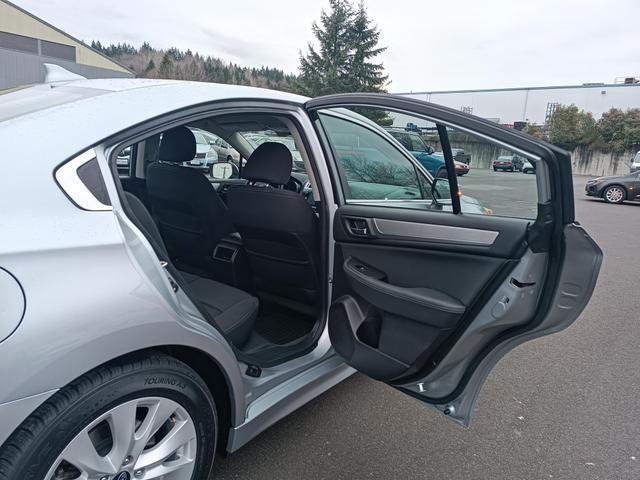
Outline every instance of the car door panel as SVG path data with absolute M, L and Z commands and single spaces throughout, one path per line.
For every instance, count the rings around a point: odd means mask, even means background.
M 393 208 L 394 203 L 390 202 L 386 207 L 375 204 L 347 204 L 340 207 L 339 212 L 334 219 L 334 237 L 337 242 L 396 245 L 401 246 L 429 246 L 433 249 L 467 253 L 475 253 L 490 257 L 515 258 L 521 255 L 531 221 L 525 219 L 502 217 L 470 215 L 449 215 L 443 212 L 426 209 Z M 348 222 L 354 219 L 364 219 L 367 224 L 368 230 L 366 238 L 354 233 Z M 435 226 L 445 227 L 439 230 L 432 228 Z
M 409 248 L 383 245 L 341 244 L 340 249 L 345 259 L 350 258 L 383 273 L 385 282 L 402 288 L 429 289 L 441 291 L 461 302 L 464 306 L 469 306 L 478 293 L 480 286 L 489 281 L 507 260 L 493 257 L 421 248 Z
M 362 149 L 375 126 L 346 115 L 348 105 L 361 110 L 363 105 L 421 115 L 437 123 L 450 178 L 453 174 L 452 160 L 446 128 L 453 124 L 529 158 L 537 164 L 538 212 L 535 220 L 444 211 L 424 200 L 424 209 L 394 201 L 347 200 L 343 201 L 335 211 L 333 232 L 336 244 L 334 260 L 333 300 L 327 325 L 333 347 L 349 365 L 377 380 L 381 380 L 438 409 L 454 421 L 467 425 L 480 388 L 492 367 L 511 348 L 530 339 L 553 333 L 575 320 L 590 298 L 602 259 L 602 252 L 579 225 L 574 224 L 573 193 L 568 153 L 554 147 L 447 108 L 403 98 L 354 94 L 314 99 L 306 105 L 321 132 L 320 137 L 330 143 L 332 132 L 339 132 L 335 119 L 323 130 L 323 118 L 331 118 L 336 107 L 335 118 L 354 122 L 369 131 L 351 142 Z M 331 143 L 326 148 L 337 165 L 341 150 Z M 450 179 L 452 196 L 457 195 L 455 178 Z M 357 134 L 352 124 L 344 127 L 352 136 Z
M 336 274 L 335 294 L 342 297 L 334 306 L 329 318 L 330 334 L 335 350 L 346 358 L 351 355 L 349 362 L 352 366 L 381 380 L 392 382 L 422 368 L 424 362 L 463 321 L 466 313 L 499 272 L 516 261 L 510 257 L 526 233 L 526 222 L 495 221 L 492 226 L 495 240 L 511 236 L 511 241 L 494 248 L 490 245 L 454 244 L 406 235 L 382 235 L 375 229 L 376 221 L 383 217 L 402 217 L 406 228 L 440 224 L 423 222 L 443 222 L 442 213 L 435 212 L 420 221 L 409 222 L 403 210 L 402 215 L 391 208 L 380 207 L 368 212 L 376 217 L 364 217 L 367 213 L 353 205 L 346 205 L 338 209 L 334 218 L 334 233 L 338 242 L 336 267 L 342 270 Z M 368 238 L 349 233 L 347 219 L 366 219 L 373 227 Z M 452 229 L 465 231 L 468 227 L 448 225 Z M 345 337 L 351 337 L 350 344 L 344 344 Z M 416 215 L 408 211 L 408 216 Z
M 356 258 L 348 257 L 343 264 L 343 268 L 352 289 L 368 302 L 385 312 L 395 315 L 399 315 L 419 322 L 423 322 L 438 327 L 446 327 L 456 323 L 466 309 L 465 305 L 459 300 L 438 289 L 413 286 L 400 286 L 390 282 L 385 274 Z
M 580 225 L 570 224 L 563 229 L 563 249 L 561 262 L 551 262 L 547 254 L 539 253 L 533 258 L 524 257 L 519 267 L 513 273 L 513 277 L 529 278 L 542 276 L 548 268 L 546 283 L 540 283 L 528 292 L 531 301 L 537 298 L 538 309 L 534 315 L 526 318 L 514 317 L 520 322 L 514 326 L 510 324 L 509 316 L 502 316 L 502 330 L 495 331 L 495 317 L 487 309 L 478 316 L 455 344 L 425 378 L 417 376 L 396 387 L 420 400 L 427 402 L 456 422 L 468 426 L 475 401 L 486 378 L 493 368 L 509 351 L 526 342 L 561 331 L 571 325 L 585 308 L 594 290 L 602 260 L 602 251 Z M 504 285 L 493 295 L 493 301 L 502 295 Z M 558 276 L 552 274 L 555 269 L 551 263 L 557 264 Z M 518 312 L 512 309 L 511 317 Z

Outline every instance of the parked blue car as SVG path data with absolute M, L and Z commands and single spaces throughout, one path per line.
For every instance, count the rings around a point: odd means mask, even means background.
M 387 131 L 403 145 L 420 163 L 434 177 L 438 177 L 447 178 L 446 168 L 443 156 L 434 155 L 434 149 L 426 144 L 422 138 L 417 132 L 411 131 L 401 128 L 388 128 Z

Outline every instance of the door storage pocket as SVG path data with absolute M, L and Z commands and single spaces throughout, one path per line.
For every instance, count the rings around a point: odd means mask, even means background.
M 333 346 L 337 353 L 344 358 L 347 363 L 363 373 L 377 380 L 388 381 L 400 376 L 409 369 L 409 365 L 386 354 L 377 348 L 380 336 L 381 318 L 374 313 L 365 314 L 353 297 L 347 295 L 338 299 L 332 304 L 329 314 L 329 321 L 328 325 L 330 338 Z

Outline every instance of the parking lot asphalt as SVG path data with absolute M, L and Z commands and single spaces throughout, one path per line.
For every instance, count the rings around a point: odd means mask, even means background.
M 501 171 L 495 172 L 489 169 L 473 170 L 467 175 L 458 178 L 459 189 L 463 195 L 472 197 L 479 201 L 482 206 L 492 209 L 495 215 L 529 218 L 535 218 L 537 214 L 537 196 L 536 177 L 532 174 L 524 174 L 520 172 L 505 172 Z
M 585 177 L 574 177 L 577 218 L 604 250 L 604 261 L 596 289 L 589 305 L 577 322 L 561 333 L 525 344 L 510 353 L 496 366 L 483 387 L 471 427 L 465 430 L 429 408 L 385 385 L 356 374 L 279 422 L 234 454 L 217 462 L 214 479 L 636 479 L 640 477 L 640 296 L 638 292 L 640 260 L 636 246 L 640 237 L 640 204 L 611 205 L 584 197 Z M 474 171 L 464 181 L 473 184 Z

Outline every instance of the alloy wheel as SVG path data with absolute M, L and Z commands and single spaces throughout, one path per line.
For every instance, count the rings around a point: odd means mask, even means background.
M 605 198 L 608 202 L 615 203 L 619 203 L 623 200 L 625 196 L 625 192 L 623 191 L 621 187 L 614 186 L 607 189 L 605 193 Z
M 65 447 L 46 475 L 45 480 L 145 480 L 152 479 L 175 480 L 191 480 L 195 464 L 197 449 L 197 437 L 194 422 L 186 410 L 173 400 L 161 397 L 145 397 L 125 402 L 107 411 L 91 422 Z

